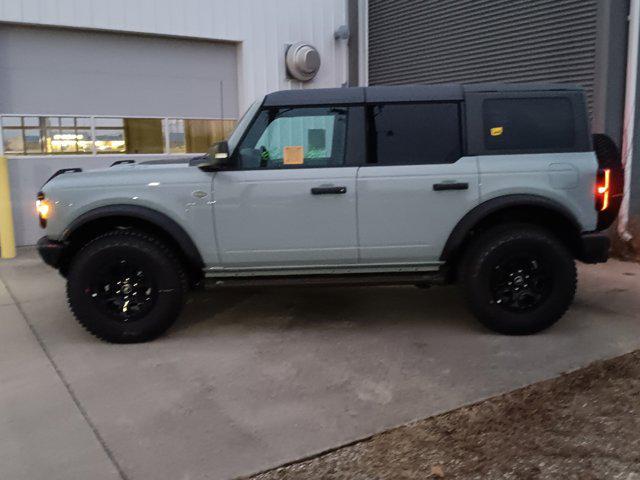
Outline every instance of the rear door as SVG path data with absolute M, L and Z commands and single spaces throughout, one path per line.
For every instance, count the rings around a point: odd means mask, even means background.
M 263 109 L 257 116 L 237 149 L 234 170 L 217 172 L 213 184 L 215 226 L 222 266 L 254 269 L 317 266 L 339 266 L 357 263 L 356 204 L 356 166 L 349 166 L 351 150 L 347 148 L 348 131 L 359 122 L 362 129 L 362 107 L 281 107 Z
M 367 164 L 359 170 L 357 179 L 358 205 L 359 254 L 361 263 L 426 264 L 437 262 L 449 235 L 460 219 L 478 203 L 479 193 L 477 159 L 473 157 L 464 157 L 462 153 L 461 105 L 457 102 L 431 102 L 427 103 L 407 103 L 368 105 L 367 110 L 368 134 Z

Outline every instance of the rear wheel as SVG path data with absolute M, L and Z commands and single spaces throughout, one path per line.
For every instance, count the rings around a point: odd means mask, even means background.
M 574 298 L 577 284 L 576 268 L 573 256 L 564 244 L 548 231 L 533 225 L 523 224 L 513 224 L 495 228 L 483 233 L 471 244 L 463 258 L 460 267 L 460 279 L 472 311 L 485 326 L 500 333 L 516 335 L 536 333 L 551 326 L 564 315 Z
M 180 313 L 186 292 L 186 279 L 182 266 L 165 245 L 153 237 L 137 231 L 122 230 L 107 233 L 95 239 L 78 252 L 71 264 L 67 281 L 67 295 L 70 307 L 79 322 L 91 333 L 101 339 L 116 343 L 130 343 L 147 341 L 156 338 L 169 328 Z

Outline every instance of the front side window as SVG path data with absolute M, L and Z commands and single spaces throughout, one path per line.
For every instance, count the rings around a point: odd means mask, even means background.
M 505 98 L 484 100 L 483 105 L 484 139 L 486 150 L 521 151 L 563 151 L 572 149 L 575 145 L 575 126 L 572 105 L 568 98 L 550 98 Z
M 260 112 L 238 148 L 238 169 L 245 169 L 319 167 L 335 167 L 342 166 L 344 162 L 348 111 L 348 107 L 306 107 L 304 108 L 281 108 L 267 109 Z
M 410 165 L 452 163 L 461 157 L 461 139 L 458 103 L 423 103 L 421 104 L 383 104 L 369 107 L 370 152 L 367 162 L 380 165 Z

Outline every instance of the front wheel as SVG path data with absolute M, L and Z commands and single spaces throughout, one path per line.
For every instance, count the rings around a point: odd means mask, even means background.
M 575 262 L 571 253 L 564 244 L 547 230 L 528 224 L 514 224 L 489 230 L 480 235 L 469 247 L 461 262 L 459 276 L 471 310 L 482 323 L 490 329 L 503 334 L 520 335 L 536 333 L 551 326 L 563 316 L 573 301 L 577 284 L 577 276 Z
M 132 230 L 119 230 L 107 233 L 93 240 L 77 253 L 71 264 L 67 281 L 67 296 L 70 307 L 80 324 L 98 338 L 115 343 L 131 343 L 147 341 L 155 338 L 168 329 L 180 313 L 186 292 L 186 280 L 183 268 L 168 247 L 154 237 Z

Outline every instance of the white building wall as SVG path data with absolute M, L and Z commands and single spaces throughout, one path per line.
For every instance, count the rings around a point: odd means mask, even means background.
M 0 22 L 36 26 L 70 28 L 84 30 L 98 30 L 232 42 L 237 49 L 238 89 L 238 107 L 241 112 L 255 99 L 269 92 L 284 89 L 338 87 L 347 82 L 348 68 L 347 40 L 334 40 L 334 32 L 339 26 L 347 24 L 347 0 L 0 0 Z M 10 156 L 11 193 L 18 244 L 33 244 L 40 234 L 33 207 L 34 194 L 50 174 L 62 167 L 100 168 L 129 155 L 71 155 L 67 156 Z M 317 48 L 321 57 L 321 68 L 315 79 L 305 83 L 287 79 L 284 58 L 285 46 L 298 41 L 307 41 Z M 11 112 L 26 114 L 75 114 L 66 110 L 53 112 Z M 171 70 L 171 51 L 167 51 L 167 71 Z M 105 112 L 93 112 L 98 116 Z
M 239 90 L 239 104 L 241 111 L 256 98 L 268 92 L 282 89 L 336 87 L 347 81 L 347 45 L 345 40 L 334 40 L 333 33 L 340 25 L 347 24 L 345 0 L 43 0 L 0 0 L 0 22 L 118 31 L 147 34 L 189 37 L 236 42 L 238 46 Z M 284 46 L 297 41 L 308 41 L 320 51 L 322 65 L 317 77 L 310 82 L 303 83 L 287 79 L 284 64 Z

